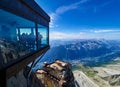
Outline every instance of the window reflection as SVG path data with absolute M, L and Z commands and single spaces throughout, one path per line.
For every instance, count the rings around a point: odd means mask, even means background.
M 48 28 L 40 25 L 38 27 L 38 47 L 41 48 L 46 46 L 47 44 L 48 46 Z
M 36 25 L 35 27 L 35 23 L 26 19 L 23 18 L 10 13 L 0 9 L 0 20 L 1 18 L 0 23 L 0 64 L 1 64 L 0 66 L 5 66 L 5 64 L 9 63 L 14 60 L 18 59 L 23 58 L 28 55 L 35 52 L 35 51 L 40 50 L 40 49 L 45 47 L 48 46 L 48 28 L 43 26 L 39 24 L 38 23 L 38 28 Z M 37 27 L 37 29 L 35 28 Z
M 34 52 L 36 49 L 36 41 L 35 37 L 36 39 L 35 30 L 35 23 L 30 21 L 17 16 L 2 10 L 0 10 L 0 20 L 1 18 L 0 23 L 0 61 L 2 65 L 3 63 L 3 66 L 8 63 L 18 58 L 21 58 L 29 54 Z
M 18 40 L 20 44 L 21 45 L 25 46 L 28 50 L 33 51 L 37 50 L 36 45 L 36 39 L 35 28 L 18 28 L 18 33 L 17 31 L 18 36 Z

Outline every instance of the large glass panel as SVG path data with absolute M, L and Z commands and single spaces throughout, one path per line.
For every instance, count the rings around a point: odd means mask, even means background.
M 19 58 L 21 58 L 36 51 L 36 38 L 35 27 L 35 23 L 28 20 L 15 15 L 5 11 L 1 9 L 0 10 L 0 65 L 1 63 L 0 67 L 1 69 L 1 66 L 5 66 L 5 64 L 7 64 Z
M 48 45 L 48 36 L 49 38 L 48 33 L 48 28 L 41 25 L 38 25 L 38 47 L 39 49 L 44 47 Z
M 33 27 L 34 28 L 30 27 L 32 28 L 28 27 L 20 27 L 22 28 L 18 28 L 17 31 L 18 37 L 17 37 L 19 41 L 19 43 L 23 45 L 29 49 L 31 51 L 35 51 L 37 49 L 36 46 L 36 37 L 35 28 Z

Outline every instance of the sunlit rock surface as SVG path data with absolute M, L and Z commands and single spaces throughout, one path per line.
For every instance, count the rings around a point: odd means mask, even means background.
M 75 71 L 74 72 L 75 79 L 76 87 L 100 87 L 98 85 L 93 82 L 90 78 L 87 78 L 89 77 L 85 75 L 82 71 L 77 70 Z
M 74 77 L 72 72 L 71 69 L 71 65 L 68 63 L 58 60 L 57 60 L 54 62 L 49 64 L 45 63 L 42 70 L 37 70 L 34 75 L 34 81 L 36 81 L 36 82 L 35 84 L 34 82 L 34 87 L 35 87 L 35 86 L 37 82 L 41 82 L 38 84 L 44 87 L 75 87 Z

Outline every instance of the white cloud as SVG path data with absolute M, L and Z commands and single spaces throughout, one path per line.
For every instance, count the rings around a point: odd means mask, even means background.
M 104 39 L 102 38 L 107 39 L 120 39 L 119 33 L 120 35 L 120 30 L 118 29 L 119 30 L 115 30 L 109 29 L 111 30 L 104 30 L 106 29 L 102 30 L 98 29 L 100 30 L 91 30 L 81 31 L 77 33 L 67 33 L 55 31 L 50 32 L 50 38 L 51 40 L 62 39 L 62 40 L 65 39 L 102 39 L 100 38 Z
M 51 27 L 52 28 L 56 27 L 55 21 L 57 20 L 60 15 L 66 12 L 71 10 L 76 9 L 82 4 L 87 2 L 89 0 L 82 0 L 78 2 L 76 2 L 74 3 L 69 5 L 58 7 L 55 11 L 55 12 L 49 14 L 51 18 L 50 28 Z
M 80 38 L 78 39 L 83 38 L 82 36 L 85 34 L 82 32 L 77 33 L 79 34 L 71 33 L 66 33 L 60 32 L 54 31 L 56 32 L 51 32 L 50 34 L 50 38 L 51 40 L 60 39 L 76 39 Z
M 55 22 L 57 19 L 55 18 L 58 18 L 56 14 L 55 13 L 51 13 L 50 15 L 49 13 L 51 20 L 50 24 L 50 28 L 58 27 L 57 26 L 55 23 Z
M 91 32 L 98 33 L 107 33 L 116 32 L 120 32 L 120 30 L 118 29 L 102 29 L 100 30 L 91 30 Z
M 88 1 L 89 0 L 82 0 L 80 1 L 66 6 L 62 6 L 56 9 L 55 13 L 58 14 L 62 14 L 66 12 L 71 10 L 76 9 L 80 6 L 79 5 L 84 3 Z

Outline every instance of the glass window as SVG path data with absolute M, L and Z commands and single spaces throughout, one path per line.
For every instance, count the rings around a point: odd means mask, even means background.
M 38 25 L 38 48 L 42 48 L 48 45 L 48 28 L 41 25 Z
M 0 64 L 1 64 L 0 66 L 4 66 L 6 64 L 11 62 L 16 59 L 21 58 L 34 52 L 37 50 L 36 41 L 35 24 L 34 22 L 28 20 L 23 18 L 10 13 L 5 11 L 1 9 L 0 10 L 0 20 L 1 18 L 0 23 Z M 41 33 L 43 34 L 42 31 Z M 44 38 L 44 35 L 43 36 Z

